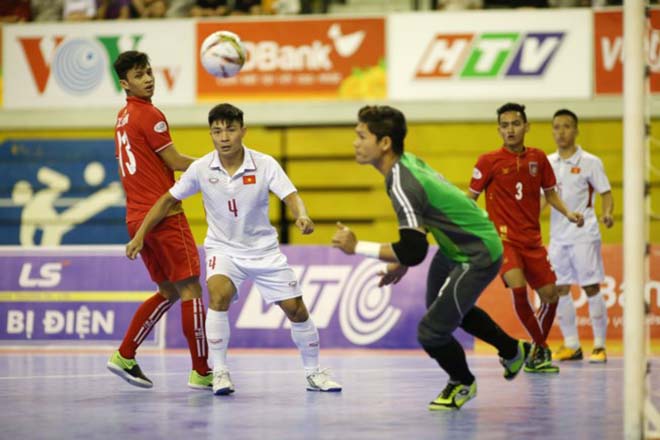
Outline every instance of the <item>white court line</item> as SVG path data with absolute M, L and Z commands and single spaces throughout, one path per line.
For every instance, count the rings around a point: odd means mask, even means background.
M 67 375 L 45 375 L 23 376 L 0 376 L 0 381 L 24 380 L 45 379 L 43 380 L 58 379 L 102 378 L 106 377 L 109 378 L 113 377 L 109 373 L 97 374 Z M 380 368 L 360 369 L 342 369 L 330 368 L 335 372 L 340 371 L 354 373 L 381 373 L 385 371 L 389 373 L 437 372 L 442 370 L 438 367 L 433 368 L 390 368 L 384 369 Z M 232 371 L 232 375 L 240 376 L 245 375 L 249 376 L 260 375 L 269 375 L 273 374 L 277 375 L 296 374 L 303 370 L 295 369 L 288 370 L 242 370 Z M 162 377 L 184 375 L 189 373 L 189 369 L 185 371 L 149 373 L 149 377 Z M 474 372 L 483 372 L 502 371 L 501 367 L 482 367 L 478 368 L 470 368 Z M 601 368 L 595 371 L 622 371 L 624 367 L 607 367 Z

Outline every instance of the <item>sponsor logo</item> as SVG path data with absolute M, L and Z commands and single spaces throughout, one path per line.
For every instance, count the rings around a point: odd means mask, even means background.
M 38 270 L 38 275 L 32 275 L 33 264 L 27 262 L 23 264 L 19 277 L 19 285 L 24 288 L 43 287 L 54 287 L 60 284 L 61 278 L 61 272 L 65 263 L 57 262 L 46 263 L 40 266 Z
M 31 37 L 19 37 L 18 41 L 24 54 L 34 83 L 39 94 L 43 95 L 48 87 L 50 77 L 53 76 L 58 87 L 71 95 L 90 95 L 104 81 L 111 80 L 117 94 L 122 91 L 118 78 L 113 69 L 112 63 L 122 51 L 132 49 L 136 51 L 143 37 L 142 33 L 130 35 L 110 35 L 84 38 L 76 37 L 68 38 L 64 35 L 54 35 Z M 160 67 L 154 66 L 154 72 L 161 73 L 168 90 L 172 90 L 177 79 L 178 69 L 174 67 Z M 131 41 L 128 45 L 120 44 L 120 40 Z
M 499 33 L 465 34 L 448 34 L 440 33 L 433 36 L 421 58 L 415 73 L 416 78 L 450 79 L 454 78 L 469 79 L 494 79 L 498 78 L 517 79 L 525 77 L 539 77 L 543 76 L 560 48 L 565 36 L 565 32 L 532 32 L 528 33 L 506 32 Z
M 387 334 L 399 321 L 402 311 L 390 304 L 391 286 L 378 287 L 379 274 L 383 269 L 383 262 L 367 259 L 356 267 L 348 265 L 324 265 L 292 266 L 304 293 L 303 297 L 313 320 L 319 329 L 328 327 L 335 313 L 339 313 L 339 322 L 343 335 L 352 343 L 358 345 L 367 345 L 377 341 Z M 281 309 L 275 306 L 265 306 L 256 285 L 252 285 L 236 322 L 236 328 L 253 329 L 267 329 L 290 328 L 290 324 Z

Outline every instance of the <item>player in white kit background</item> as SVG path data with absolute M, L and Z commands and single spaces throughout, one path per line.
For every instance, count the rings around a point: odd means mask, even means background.
M 302 293 L 297 278 L 279 248 L 278 236 L 269 219 L 269 195 L 271 191 L 284 202 L 293 215 L 296 225 L 303 234 L 313 233 L 314 226 L 296 189 L 280 165 L 273 157 L 245 147 L 243 141 L 246 131 L 241 110 L 230 104 L 216 105 L 209 113 L 208 119 L 214 150 L 194 162 L 169 191 L 164 194 L 150 210 L 132 241 L 127 244 L 126 250 L 128 258 L 135 258 L 140 250 L 145 234 L 163 218 L 171 206 L 198 192 L 202 193 L 208 226 L 207 235 L 204 242 L 209 306 L 206 322 L 206 333 L 214 372 L 213 391 L 217 396 L 233 393 L 234 388 L 226 361 L 230 332 L 228 309 L 237 296 L 241 283 L 247 279 L 254 280 L 265 302 L 278 304 L 291 322 L 291 336 L 301 353 L 307 381 L 307 389 L 311 391 L 341 391 L 341 385 L 331 379 L 327 371 L 319 367 L 319 334 L 302 299 Z
M 578 132 L 578 116 L 570 110 L 562 109 L 554 113 L 552 124 L 553 136 L 558 150 L 548 157 L 555 173 L 560 194 L 569 210 L 580 212 L 584 215 L 584 227 L 575 229 L 558 211 L 551 210 L 551 223 L 549 257 L 555 271 L 560 298 L 557 312 L 564 343 L 555 353 L 554 358 L 563 361 L 583 359 L 576 321 L 576 311 L 570 289 L 575 284 L 581 286 L 587 296 L 594 340 L 593 350 L 589 360 L 593 363 L 603 363 L 607 360 L 605 348 L 607 321 L 607 309 L 603 296 L 600 292 L 600 284 L 604 279 L 603 261 L 601 253 L 601 238 L 598 218 L 594 209 L 595 192 L 601 195 L 602 211 L 600 221 L 609 229 L 613 224 L 613 201 L 610 184 L 601 161 L 598 157 L 585 151 L 575 143 Z

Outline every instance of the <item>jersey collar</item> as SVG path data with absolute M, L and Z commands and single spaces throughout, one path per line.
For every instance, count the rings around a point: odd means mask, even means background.
M 252 150 L 248 149 L 245 145 L 243 145 L 244 153 L 244 158 L 243 162 L 237 171 L 234 175 L 235 176 L 241 175 L 249 171 L 256 171 L 257 169 L 252 153 Z M 228 174 L 222 165 L 217 151 L 214 152 L 212 159 L 209 165 L 209 168 L 214 168 L 219 169 L 225 173 Z
M 574 166 L 579 164 L 582 157 L 583 150 L 582 149 L 579 145 L 576 145 L 576 150 L 573 155 L 566 159 L 562 159 L 557 151 L 557 155 L 556 160 L 558 162 L 564 162 L 570 165 L 574 165 Z
M 524 146 L 523 149 L 523 151 L 519 153 L 516 153 L 510 150 L 504 146 L 502 146 L 501 149 L 504 152 L 512 156 L 521 157 L 525 155 L 528 151 L 529 150 L 528 147 Z
M 127 96 L 126 98 L 127 102 L 139 104 L 152 105 L 151 101 L 136 97 L 137 96 Z

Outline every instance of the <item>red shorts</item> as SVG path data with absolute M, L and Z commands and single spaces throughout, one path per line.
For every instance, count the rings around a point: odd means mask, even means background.
M 503 254 L 503 263 L 500 269 L 500 275 L 503 276 L 506 272 L 517 268 L 522 270 L 528 284 L 535 290 L 546 285 L 556 283 L 556 276 L 550 263 L 546 249 L 542 246 L 532 248 L 526 247 L 517 247 L 507 242 L 503 242 L 504 251 Z M 503 280 L 506 286 L 506 281 Z
M 184 213 L 179 213 L 165 218 L 151 231 L 146 235 L 143 248 L 140 254 L 152 280 L 158 284 L 165 281 L 176 282 L 195 276 L 200 277 L 200 261 L 196 245 L 187 220 Z M 142 221 L 127 223 L 128 232 L 131 238 L 135 235 Z

